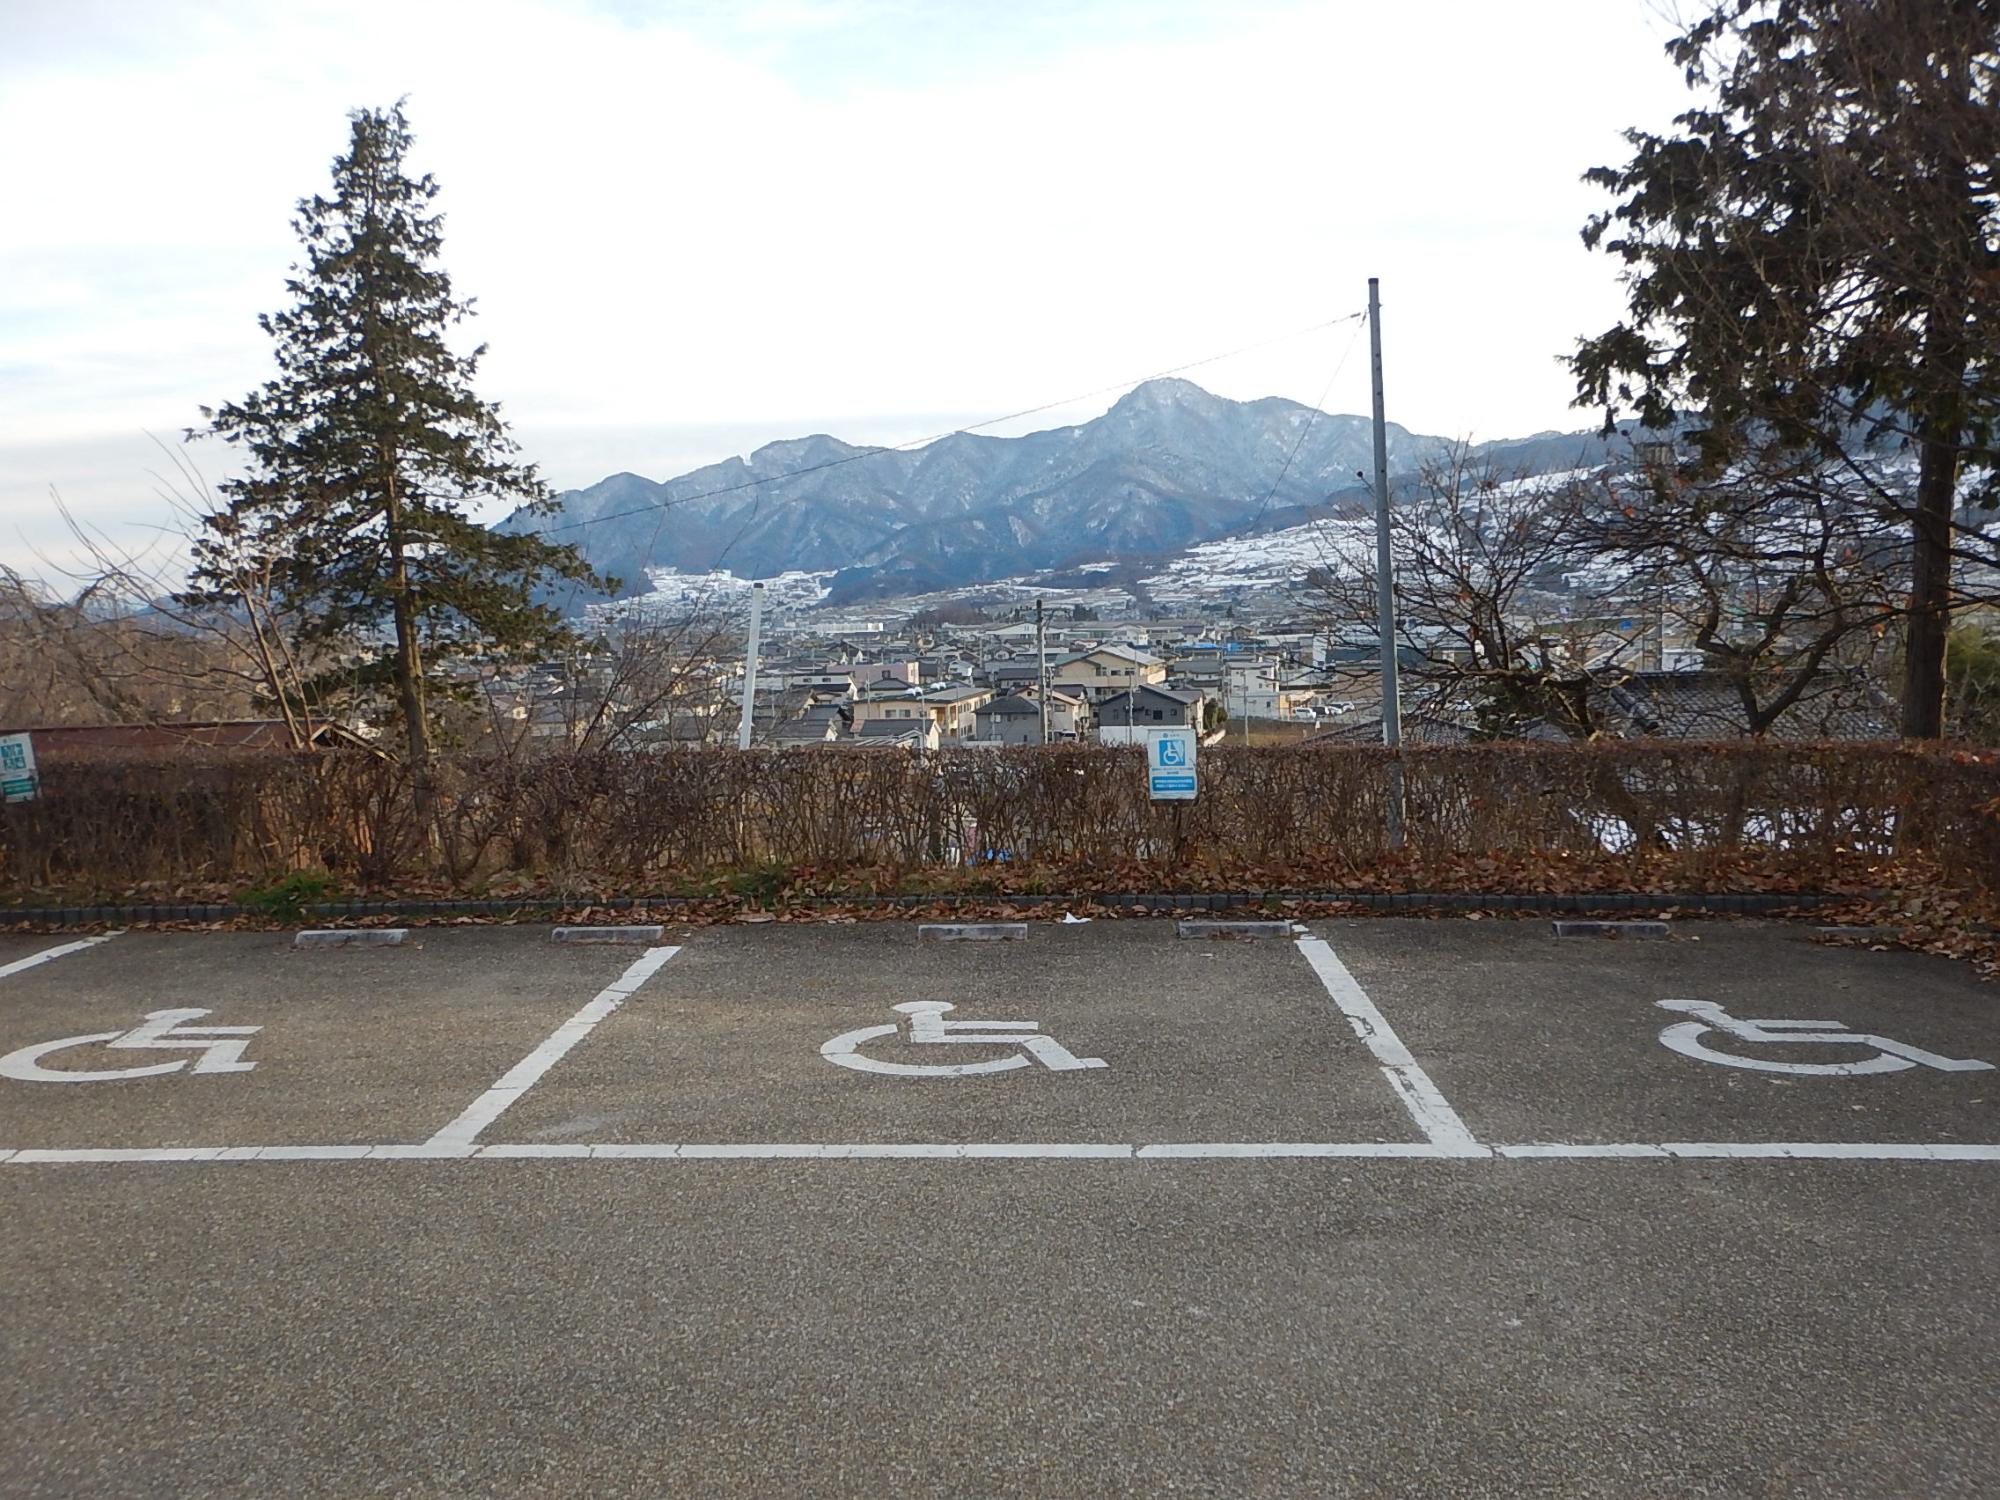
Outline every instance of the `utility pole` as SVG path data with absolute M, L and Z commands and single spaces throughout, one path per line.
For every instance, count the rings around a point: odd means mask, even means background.
M 1374 466 L 1376 510 L 1378 597 L 1378 628 L 1380 636 L 1381 716 L 1384 744 L 1391 752 L 1399 752 L 1401 742 L 1395 604 L 1391 545 L 1387 446 L 1378 277 L 1368 281 L 1372 376 Z M 1390 764 L 1390 794 L 1388 804 L 1388 831 L 1392 847 L 1403 843 L 1403 775 L 1399 755 Z
M 1044 608 L 1043 600 L 1038 596 L 1035 602 L 1035 624 L 1038 660 L 1037 697 L 1040 725 L 1040 741 L 1045 746 L 1050 742 L 1048 665 L 1046 647 Z
M 752 584 L 750 621 L 746 646 L 745 668 L 737 748 L 745 752 L 751 747 L 756 680 L 758 671 L 759 639 L 764 583 L 759 581 Z

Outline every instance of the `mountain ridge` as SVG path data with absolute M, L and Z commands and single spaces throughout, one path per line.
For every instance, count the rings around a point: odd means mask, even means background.
M 832 603 L 913 593 L 1062 569 L 1094 558 L 1171 556 L 1197 544 L 1293 524 L 1330 502 L 1366 493 L 1373 462 L 1370 418 L 1322 412 L 1278 396 L 1237 403 L 1180 378 L 1161 378 L 1135 387 L 1090 421 L 1009 437 L 955 432 L 914 449 L 860 447 L 825 432 L 778 440 L 662 482 L 624 471 L 564 495 L 558 517 L 509 516 L 503 530 L 562 528 L 598 569 L 621 577 L 625 594 L 646 592 L 648 567 L 765 577 L 791 570 L 834 572 Z M 1472 453 L 1516 476 L 1600 463 L 1610 448 L 1601 435 L 1545 433 L 1475 446 Z M 1387 426 L 1391 472 L 1407 485 L 1420 465 L 1456 445 L 1391 424 Z

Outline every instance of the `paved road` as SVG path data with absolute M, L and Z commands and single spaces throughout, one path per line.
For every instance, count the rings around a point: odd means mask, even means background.
M 640 948 L 554 948 L 541 930 L 443 929 L 407 949 L 295 954 L 273 935 L 131 935 L 0 977 L 0 1054 L 133 1026 L 155 1008 L 209 1009 L 190 1025 L 249 1026 L 239 1071 L 192 1072 L 205 1053 L 82 1045 L 41 1055 L 39 1067 L 90 1072 L 186 1060 L 176 1072 L 93 1082 L 0 1078 L 0 1493 L 8 1496 L 1241 1495 L 1990 1496 L 2000 1465 L 2000 1072 L 1921 1065 L 1862 1075 L 1745 1070 L 1664 1048 L 1662 998 L 1711 1001 L 1732 1018 L 1829 1020 L 1948 1061 L 2000 1060 L 1993 995 L 1943 960 L 1819 949 L 1785 928 L 1704 925 L 1665 943 L 1558 943 L 1541 923 L 1315 923 L 1314 939 L 1187 943 L 1154 922 L 1041 927 L 1020 944 L 920 944 L 908 926 L 669 931 L 677 952 L 622 995 Z M 1051 1069 L 1011 1042 L 914 1045 L 893 1004 L 943 1000 L 953 1021 L 1028 1021 L 1095 1068 Z M 917 1078 L 832 1065 L 819 1049 L 839 1034 L 891 1024 L 856 1055 L 928 1066 L 1024 1059 L 1000 1073 Z M 1882 1057 L 1874 1044 L 1749 1044 L 1709 1029 L 1715 1051 L 1818 1068 Z M 54 940 L 0 938 L 0 970 Z M 957 1147 L 1042 1154 L 932 1160 Z

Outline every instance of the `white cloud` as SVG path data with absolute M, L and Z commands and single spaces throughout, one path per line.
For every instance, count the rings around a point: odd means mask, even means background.
M 1583 423 L 1554 356 L 1616 313 L 1612 270 L 1575 239 L 1598 198 L 1576 181 L 1584 167 L 1618 157 L 1623 125 L 1661 122 L 1682 100 L 1645 0 L 1539 0 L 1533 8 L 1454 0 L 1398 6 L 1025 3 L 1008 9 L 907 3 L 561 4 L 531 0 L 180 4 L 12 0 L 0 18 L 0 202 L 0 533 L 43 523 L 51 481 L 96 518 L 153 516 L 142 474 L 114 482 L 141 429 L 172 434 L 265 376 L 269 352 L 254 318 L 283 303 L 293 201 L 324 186 L 350 107 L 409 96 L 417 165 L 441 179 L 448 269 L 482 309 L 476 332 L 492 346 L 483 381 L 565 485 L 684 451 L 689 464 L 811 428 L 886 438 L 902 412 L 1002 412 L 1175 364 L 1359 308 L 1368 274 L 1383 277 L 1390 416 L 1416 430 L 1493 436 Z M 1340 328 L 1202 369 L 1195 378 L 1226 395 L 1317 398 L 1351 334 Z M 1366 359 L 1350 356 L 1327 399 L 1336 410 L 1366 410 Z

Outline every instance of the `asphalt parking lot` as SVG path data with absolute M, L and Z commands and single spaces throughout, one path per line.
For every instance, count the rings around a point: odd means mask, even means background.
M 0 935 L 0 1253 L 5 1259 L 0 1495 L 1244 1495 L 1987 1496 L 2000 1466 L 2000 1006 L 1967 969 L 1927 956 L 1821 948 L 1785 926 L 1696 923 L 1659 942 L 1554 940 L 1546 923 L 1338 921 L 1240 941 L 1182 941 L 1168 922 L 1034 924 L 1021 942 L 932 943 L 907 924 L 670 929 L 648 946 L 558 946 L 543 928 L 420 928 L 405 947 L 293 950 L 287 935 L 127 933 L 96 942 Z

